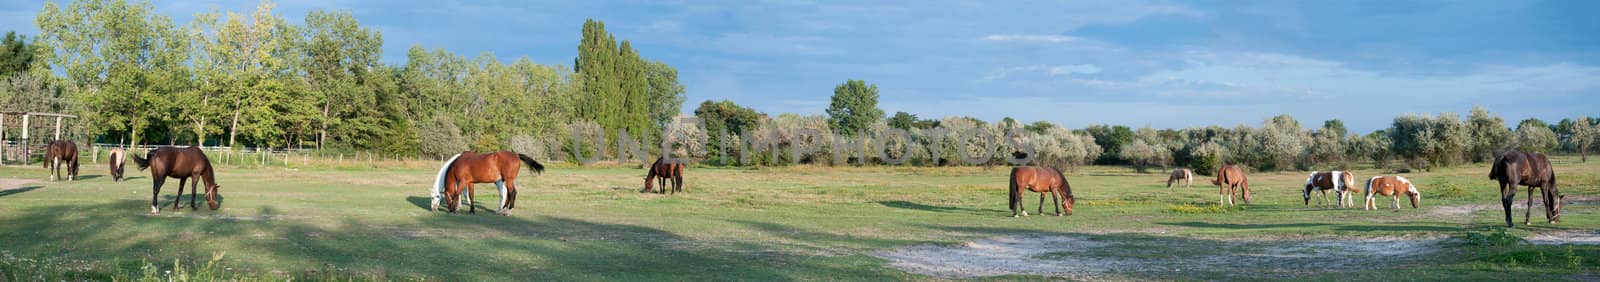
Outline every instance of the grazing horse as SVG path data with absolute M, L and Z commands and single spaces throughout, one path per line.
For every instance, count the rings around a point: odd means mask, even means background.
M 119 147 L 119 148 L 110 149 L 108 158 L 109 160 L 109 170 L 114 182 L 121 181 L 124 177 L 126 153 L 124 149 Z
M 653 189 L 651 180 L 655 178 L 662 188 L 660 193 L 667 193 L 668 184 L 673 185 L 671 190 L 674 195 L 677 191 L 682 191 L 681 187 L 683 183 L 683 169 L 686 165 L 680 160 L 668 160 L 663 157 L 658 159 L 650 165 L 649 170 L 645 179 L 645 188 L 640 192 L 651 192 Z
M 206 155 L 199 149 L 195 147 L 180 148 L 172 147 L 164 147 L 147 152 L 146 157 L 142 158 L 135 155 L 132 158 L 141 171 L 147 169 L 151 170 L 153 183 L 153 194 L 151 202 L 151 211 L 153 215 L 159 213 L 158 202 L 159 192 L 167 177 L 180 179 L 178 197 L 174 198 L 173 209 L 178 210 L 181 197 L 185 183 L 191 177 L 195 177 L 196 181 L 190 187 L 191 200 L 190 206 L 193 211 L 199 209 L 195 202 L 201 179 L 206 182 L 205 191 L 205 199 L 210 210 L 217 210 L 220 206 L 219 199 L 220 195 L 218 191 L 220 187 L 214 180 L 214 169 Z
M 1421 194 L 1416 188 L 1413 183 L 1403 176 L 1376 176 L 1369 179 L 1366 184 L 1366 197 L 1364 206 L 1364 210 L 1373 210 L 1377 209 L 1373 199 L 1377 195 L 1388 196 L 1392 198 L 1392 206 L 1395 210 L 1400 208 L 1398 198 L 1400 194 L 1405 194 L 1409 198 L 1413 208 L 1420 208 Z
M 1242 191 L 1243 200 L 1247 204 L 1251 202 L 1247 178 L 1242 169 L 1236 165 L 1225 164 L 1217 170 L 1217 178 L 1211 181 L 1215 185 L 1219 185 L 1219 205 L 1235 205 L 1233 201 L 1236 194 L 1236 189 Z
M 1075 199 L 1070 186 L 1063 174 L 1058 169 L 1050 167 L 1024 166 L 1014 168 L 1011 173 L 1009 191 L 1009 206 L 1013 212 L 1013 217 L 1017 217 L 1020 211 L 1021 216 L 1027 216 L 1022 200 L 1023 188 L 1040 194 L 1038 211 L 1042 214 L 1042 205 L 1045 194 L 1050 194 L 1056 204 L 1057 216 L 1061 216 L 1063 207 L 1066 211 L 1065 215 L 1072 215 Z
M 1192 170 L 1184 168 L 1175 170 L 1169 175 L 1169 179 L 1167 181 L 1167 186 L 1170 190 L 1176 181 L 1180 181 L 1184 184 L 1185 188 L 1189 188 L 1192 183 L 1193 177 Z
M 1312 192 L 1316 192 L 1320 193 L 1319 202 L 1319 206 L 1323 205 L 1327 190 L 1332 190 L 1336 192 L 1335 202 L 1335 206 L 1340 208 L 1353 207 L 1353 202 L 1352 198 L 1353 192 L 1351 186 L 1354 182 L 1355 177 L 1350 173 L 1346 171 L 1316 172 L 1315 171 L 1308 175 L 1305 186 L 1303 197 L 1308 207 Z
M 62 178 L 60 171 L 63 164 L 68 165 L 68 180 L 74 180 L 78 174 L 79 165 L 77 148 L 74 142 L 63 140 L 59 140 L 50 143 L 43 164 L 44 168 L 51 169 L 51 181 L 57 181 Z
M 1502 202 L 1508 227 L 1513 227 L 1511 216 L 1512 204 L 1518 185 L 1528 186 L 1528 204 L 1524 224 L 1528 224 L 1532 209 L 1534 188 L 1540 188 L 1549 224 L 1554 224 L 1559 222 L 1564 195 L 1560 194 L 1556 182 L 1556 177 L 1551 165 L 1545 155 L 1538 153 L 1528 153 L 1517 151 L 1510 151 L 1498 157 L 1492 167 L 1488 178 L 1498 180 L 1501 188 Z
M 436 193 L 442 192 L 449 213 L 455 213 L 460 203 L 462 189 L 467 191 L 466 201 L 469 208 L 469 213 L 475 213 L 473 202 L 475 192 L 474 183 L 495 183 L 500 193 L 501 203 L 495 214 L 510 216 L 515 204 L 516 192 L 515 180 L 523 164 L 527 164 L 534 173 L 542 173 L 545 167 L 529 156 L 509 151 L 500 151 L 488 153 L 462 152 L 446 163 L 441 171 L 442 176 L 436 184 Z M 439 206 L 440 196 L 436 194 L 433 205 L 435 211 Z

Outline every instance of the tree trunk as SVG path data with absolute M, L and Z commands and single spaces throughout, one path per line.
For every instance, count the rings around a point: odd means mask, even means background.
M 232 118 L 230 129 L 228 145 L 229 145 L 230 149 L 234 147 L 236 139 L 237 128 L 240 115 L 242 111 L 242 100 L 236 97 L 236 108 Z
M 317 149 L 322 149 L 327 135 L 328 120 L 330 109 L 332 99 L 330 98 L 325 100 L 324 106 L 322 111 L 322 115 L 321 126 L 319 130 L 316 145 L 317 143 Z

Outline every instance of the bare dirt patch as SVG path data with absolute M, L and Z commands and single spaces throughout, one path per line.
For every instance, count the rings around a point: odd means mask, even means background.
M 1108 276 L 1168 273 L 1205 272 L 1223 276 L 1246 275 L 1257 277 L 1289 278 L 1309 273 L 1371 271 L 1370 260 L 1382 258 L 1384 267 L 1396 267 L 1420 262 L 1420 258 L 1438 251 L 1442 238 L 1297 239 L 1293 240 L 1277 239 L 1247 241 L 1217 240 L 1129 235 L 1134 237 L 1067 235 L 1031 235 L 994 237 L 952 245 L 925 245 L 908 247 L 874 254 L 890 261 L 890 265 L 908 272 L 944 278 L 969 278 L 1008 275 L 1038 275 L 1076 279 L 1105 280 Z
M 39 182 L 39 180 L 29 179 L 20 179 L 0 178 L 0 191 L 8 190 L 22 187 L 26 185 Z
M 1572 244 L 1589 245 L 1600 244 L 1600 231 L 1566 231 L 1564 232 L 1548 232 L 1536 234 L 1525 238 L 1529 243 L 1541 245 L 1555 245 Z

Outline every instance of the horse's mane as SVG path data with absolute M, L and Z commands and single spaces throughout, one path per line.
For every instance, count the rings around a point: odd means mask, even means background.
M 1056 173 L 1060 177 L 1063 188 L 1065 195 L 1069 197 L 1073 196 L 1070 184 L 1065 177 L 1063 172 L 1057 167 L 1051 166 L 1050 169 Z

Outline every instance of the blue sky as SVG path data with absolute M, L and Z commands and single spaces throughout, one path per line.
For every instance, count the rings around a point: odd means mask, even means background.
M 1167 127 L 1258 125 L 1268 117 L 1286 113 L 1313 127 L 1330 118 L 1343 119 L 1351 129 L 1364 132 L 1386 127 L 1397 114 L 1412 113 L 1466 112 L 1479 104 L 1507 118 L 1509 126 L 1528 116 L 1552 120 L 1600 112 L 1600 18 L 1587 14 L 1600 10 L 1600 1 L 1327 1 L 1305 2 L 1277 1 L 1174 2 L 1156 1 L 870 1 L 829 2 L 800 0 L 740 1 L 372 1 L 294 0 L 276 2 L 283 17 L 299 23 L 310 9 L 352 10 L 363 24 L 381 30 L 385 37 L 384 62 L 402 63 L 408 46 L 438 47 L 471 57 L 488 50 L 505 59 L 526 56 L 545 64 L 571 64 L 584 18 L 601 19 L 617 37 L 630 40 L 645 56 L 677 67 L 689 94 L 685 112 L 706 99 L 730 99 L 768 113 L 822 114 L 833 87 L 847 79 L 862 79 L 879 86 L 885 112 L 906 111 L 925 117 L 964 115 L 993 120 L 1009 116 L 1025 121 L 1046 120 L 1076 128 L 1096 124 Z M 180 22 L 210 8 L 248 12 L 254 1 L 157 1 L 157 9 Z M 43 2 L 10 1 L 0 4 L 0 28 L 37 34 L 31 20 Z

